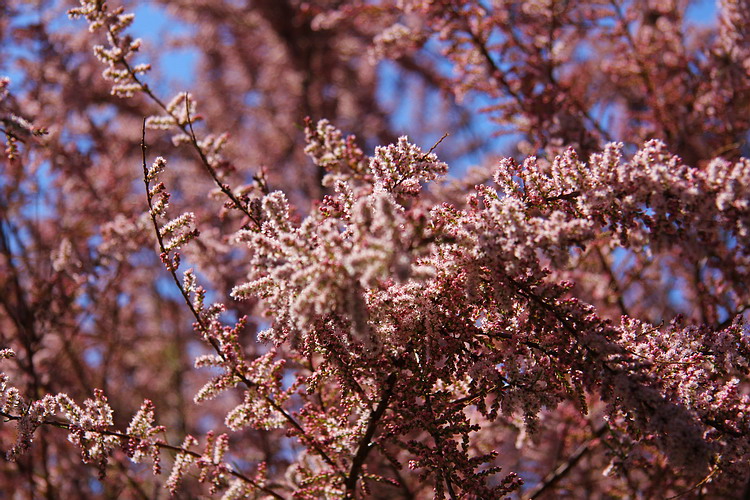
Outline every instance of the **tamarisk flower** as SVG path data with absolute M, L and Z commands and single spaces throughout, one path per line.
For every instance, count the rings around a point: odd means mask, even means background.
M 18 157 L 19 149 L 19 143 L 24 141 L 30 137 L 37 137 L 47 134 L 47 129 L 43 127 L 36 127 L 27 119 L 20 115 L 15 110 L 14 99 L 10 92 L 10 78 L 3 76 L 0 80 L 0 132 L 4 135 L 6 144 L 5 153 L 8 160 L 13 161 Z
M 732 497 L 747 488 L 749 270 L 747 133 L 750 128 L 747 1 L 721 0 L 716 24 L 697 23 L 688 2 L 610 0 L 605 2 L 380 0 L 376 2 L 252 1 L 68 2 L 77 24 L 58 23 L 59 1 L 7 0 L 0 9 L 0 39 L 17 88 L 0 77 L 0 120 L 7 156 L 0 175 L 0 335 L 19 355 L 4 362 L 0 382 L 1 440 L 16 462 L 0 469 L 0 481 L 31 497 L 86 498 L 113 490 L 125 498 L 156 489 L 161 463 L 172 470 L 166 484 L 174 495 L 318 499 L 404 498 L 605 497 L 673 496 Z M 173 48 L 188 50 L 197 70 L 188 93 L 169 88 L 176 80 L 153 81 L 147 63 L 164 62 Z M 138 45 L 133 18 L 119 4 L 166 20 L 154 46 Z M 141 155 L 148 210 L 132 182 L 138 124 L 145 115 Z M 477 162 L 476 172 L 439 187 L 452 160 Z M 65 457 L 69 437 L 92 468 Z M 453 136 L 438 148 L 419 148 L 447 130 Z M 147 164 L 146 129 L 156 154 Z M 498 162 L 488 156 L 505 151 L 517 155 Z M 41 140 L 37 126 L 47 124 L 53 133 Z M 495 143 L 492 132 L 514 134 Z M 106 464 L 107 482 L 94 478 Z M 179 76 L 166 66 L 157 74 Z
M 131 97 L 144 88 L 138 79 L 138 75 L 142 75 L 150 70 L 150 65 L 146 64 L 131 65 L 130 60 L 136 52 L 140 49 L 142 41 L 126 35 L 120 36 L 132 23 L 134 19 L 134 14 L 125 13 L 123 8 L 119 7 L 110 12 L 106 2 L 97 0 L 80 0 L 80 7 L 75 7 L 69 10 L 69 17 L 74 18 L 85 17 L 89 24 L 89 31 L 94 32 L 100 30 L 106 31 L 108 46 L 98 45 L 94 46 L 94 52 L 98 59 L 108 66 L 103 73 L 104 78 L 114 83 L 111 90 L 112 94 L 121 97 Z
M 366 168 L 357 150 L 353 150 L 327 122 L 320 122 L 314 134 L 308 126 L 309 145 L 307 151 L 335 176 L 337 196 L 325 198 L 318 209 L 297 225 L 293 223 L 289 205 L 283 193 L 277 192 L 265 196 L 262 201 L 263 217 L 260 230 L 241 230 L 236 238 L 252 248 L 250 281 L 234 288 L 233 297 L 261 296 L 277 320 L 264 337 L 279 343 L 291 335 L 294 343 L 300 334 L 304 342 L 311 327 L 322 318 L 335 316 L 347 318 L 353 340 L 370 347 L 380 341 L 371 334 L 364 291 L 387 279 L 393 270 L 410 267 L 408 249 L 421 230 L 409 224 L 404 206 L 397 201 L 399 196 L 419 194 L 421 180 L 432 180 L 445 173 L 447 167 L 431 153 L 425 153 L 402 137 L 396 145 L 378 148 Z M 408 276 L 409 270 L 399 272 Z
M 133 462 L 140 463 L 145 457 L 150 457 L 153 462 L 153 471 L 155 475 L 159 474 L 161 470 L 160 463 L 160 450 L 157 443 L 162 443 L 155 436 L 166 431 L 165 426 L 158 426 L 154 425 L 155 413 L 154 403 L 149 400 L 145 400 L 141 407 L 131 420 L 130 424 L 126 430 L 126 434 L 131 436 L 127 444 L 127 453 Z

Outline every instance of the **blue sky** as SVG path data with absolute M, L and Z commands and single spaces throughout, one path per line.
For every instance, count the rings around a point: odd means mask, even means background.
M 155 70 L 149 77 L 149 82 L 165 99 L 179 91 L 190 90 L 196 86 L 196 68 L 200 55 L 198 51 L 189 47 L 185 48 L 164 50 L 171 37 L 188 35 L 192 32 L 190 26 L 172 17 L 162 5 L 153 1 L 137 2 L 135 22 L 131 29 L 133 34 L 145 40 L 145 50 L 150 53 L 144 59 L 158 58 L 153 63 Z M 392 110 L 391 119 L 394 128 L 398 133 L 408 134 L 412 113 L 419 112 L 409 105 L 398 107 L 394 105 L 395 101 L 389 97 L 404 91 L 396 87 L 395 68 L 392 63 L 384 62 L 381 66 L 382 85 L 377 97 L 386 108 Z M 693 22 L 700 25 L 713 24 L 716 19 L 716 4 L 714 0 L 700 0 L 693 5 L 688 12 L 688 18 Z M 486 114 L 476 113 L 474 120 L 474 133 L 490 138 L 498 129 Z M 460 174 L 467 166 L 481 161 L 481 156 L 474 154 L 453 163 L 450 170 L 455 174 Z M 498 153 L 502 153 L 508 143 L 508 138 L 500 138 L 490 139 L 490 147 Z M 40 13 L 29 4 L 27 14 L 17 20 L 17 24 L 35 21 Z M 55 23 L 62 29 L 77 29 L 82 21 L 71 22 L 64 17 Z M 0 73 L 8 75 L 17 82 L 21 77 L 11 65 L 0 66 Z M 421 138 L 425 143 L 421 145 L 426 148 L 432 145 L 442 135 L 435 132 L 434 137 Z M 6 54 L 18 55 L 22 53 L 21 49 L 12 45 L 4 48 Z M 490 103 L 475 100 L 473 105 L 478 108 Z M 461 136 L 449 137 L 446 141 L 461 141 Z

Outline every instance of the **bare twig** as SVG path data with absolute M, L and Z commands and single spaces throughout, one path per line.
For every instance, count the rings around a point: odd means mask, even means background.
M 629 316 L 629 312 L 624 302 L 623 296 L 623 292 L 619 284 L 618 280 L 609 264 L 606 260 L 600 248 L 596 245 L 595 249 L 595 253 L 597 256 L 603 269 L 610 279 L 610 286 L 616 298 L 617 304 L 622 315 Z
M 532 489 L 525 498 L 527 500 L 532 500 L 540 497 L 543 493 L 552 488 L 571 471 L 572 471 L 579 461 L 595 447 L 599 438 L 604 434 L 608 427 L 605 425 L 596 430 L 593 436 L 584 443 L 580 445 L 568 459 L 563 463 L 559 465 L 543 479 L 541 483 Z
M 429 149 L 427 153 L 424 154 L 422 158 L 423 161 L 437 148 L 442 141 L 450 135 L 448 132 L 445 132 L 441 138 Z
M 720 469 L 717 463 L 710 471 L 709 474 L 696 484 L 690 488 L 684 491 L 673 496 L 668 497 L 666 500 L 673 500 L 682 497 L 695 490 L 699 488 L 710 480 Z M 748 492 L 744 492 L 743 498 L 748 498 Z
M 187 121 L 191 143 L 200 157 L 201 161 L 211 177 L 222 192 L 231 200 L 235 207 L 241 211 L 254 222 L 257 228 L 261 228 L 261 223 L 234 194 L 229 187 L 220 180 L 216 171 L 211 165 L 202 149 L 198 143 L 193 127 L 193 123 L 190 114 L 189 94 L 185 93 L 185 102 Z

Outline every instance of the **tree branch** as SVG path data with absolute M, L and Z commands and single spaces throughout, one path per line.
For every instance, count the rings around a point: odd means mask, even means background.
M 597 441 L 604 433 L 609 426 L 605 425 L 596 430 L 593 436 L 577 448 L 567 461 L 561 464 L 557 467 L 544 478 L 541 483 L 532 489 L 525 498 L 527 500 L 532 500 L 540 497 L 543 493 L 552 488 L 572 470 L 584 456 L 588 454 L 594 447 Z
M 230 467 L 225 468 L 229 474 L 241 480 L 279 500 L 284 500 L 284 497 L 266 487 L 262 486 L 250 478 L 240 472 L 234 470 Z M 177 446 L 158 441 L 154 441 L 151 443 L 159 448 L 188 455 L 198 459 L 204 457 L 200 453 Z M 135 439 L 140 441 L 140 438 L 122 432 L 106 430 L 88 429 L 84 429 L 88 432 L 94 432 L 103 435 L 112 436 L 128 440 Z M 55 420 L 44 420 L 39 423 L 65 430 L 71 430 L 71 424 Z M 9 421 L 17 421 L 22 419 L 23 417 L 0 411 L 0 415 Z
M 359 442 L 357 451 L 355 455 L 348 475 L 345 482 L 346 492 L 347 498 L 354 499 L 356 495 L 356 486 L 360 472 L 366 459 L 373 447 L 371 441 L 376 431 L 379 420 L 381 419 L 387 408 L 391 398 L 396 380 L 396 373 L 392 373 L 386 380 L 385 387 L 380 401 L 376 409 L 372 412 L 365 432 Z

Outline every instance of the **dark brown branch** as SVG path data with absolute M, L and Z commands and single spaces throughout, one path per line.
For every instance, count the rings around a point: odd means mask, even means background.
M 365 432 L 359 442 L 357 451 L 352 462 L 349 474 L 345 482 L 347 498 L 355 499 L 356 491 L 356 486 L 360 472 L 366 459 L 373 447 L 371 441 L 375 433 L 379 421 L 382 417 L 388 407 L 395 383 L 396 379 L 396 374 L 392 373 L 387 379 L 385 383 L 385 389 L 378 405 L 371 415 Z
M 601 437 L 607 429 L 606 424 L 595 431 L 594 435 L 588 440 L 577 448 L 568 460 L 558 466 L 543 479 L 541 483 L 532 489 L 525 498 L 528 500 L 532 500 L 540 497 L 543 493 L 552 488 L 569 473 L 573 470 L 580 460 L 594 448 L 599 437 Z

